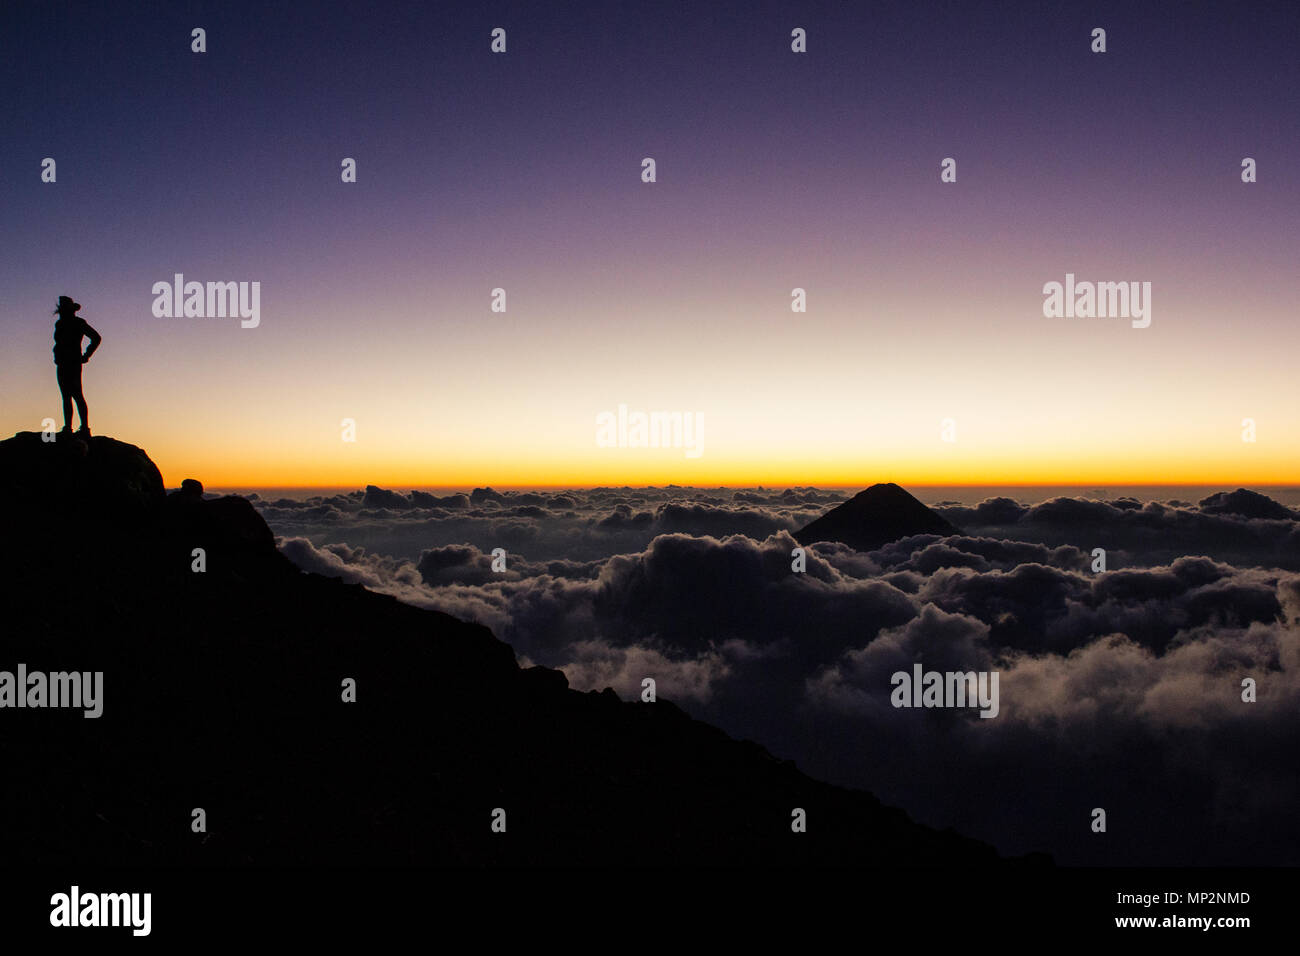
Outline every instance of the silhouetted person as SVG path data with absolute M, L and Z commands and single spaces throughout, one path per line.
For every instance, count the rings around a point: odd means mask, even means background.
M 76 313 L 82 306 L 67 296 L 60 296 L 54 314 L 59 316 L 55 323 L 53 353 L 59 387 L 62 395 L 63 415 L 65 422 L 62 434 L 72 434 L 73 401 L 75 401 L 81 424 L 79 435 L 90 437 L 87 405 L 82 390 L 81 367 L 90 357 L 102 341 L 101 335 Z M 82 337 L 90 338 L 89 346 L 83 355 L 81 351 Z

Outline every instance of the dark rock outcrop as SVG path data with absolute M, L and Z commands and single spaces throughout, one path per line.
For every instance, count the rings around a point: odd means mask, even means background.
M 805 545 L 820 541 L 842 542 L 859 551 L 874 550 L 901 538 L 921 534 L 956 535 L 962 532 L 895 483 L 882 483 L 873 485 L 796 532 L 794 538 Z
M 97 520 L 102 516 L 138 517 L 165 496 L 161 473 L 141 448 L 100 435 L 86 439 L 62 435 L 48 443 L 39 432 L 22 432 L 0 443 L 0 486 L 6 493 L 0 505 L 8 513 L 27 510 Z
M 195 498 L 203 498 L 204 488 L 199 480 L 188 478 L 183 480 L 180 488 L 176 492 L 172 492 L 173 495 L 180 495 Z
M 948 865 L 997 862 L 991 848 L 952 833 L 926 829 L 867 794 L 818 783 L 751 743 L 737 742 L 667 702 L 625 703 L 612 693 L 573 692 L 560 671 L 519 667 L 511 650 L 484 628 L 294 568 L 277 550 L 267 525 L 243 498 L 206 499 L 187 488 L 167 496 L 158 470 L 140 448 L 97 436 L 78 448 L 21 435 L 0 444 L 0 585 L 4 611 L 0 671 L 103 671 L 103 716 L 85 720 L 81 711 L 0 708 L 0 763 L 10 774 L 0 793 L 0 852 L 8 865 L 63 864 L 746 864 Z M 807 811 L 807 833 L 791 833 L 792 809 Z M 491 832 L 493 809 L 506 811 L 507 833 Z M 206 833 L 190 828 L 195 808 L 206 811 Z M 355 680 L 356 702 L 344 703 L 342 687 Z M 196 572 L 195 548 L 204 550 L 206 570 Z

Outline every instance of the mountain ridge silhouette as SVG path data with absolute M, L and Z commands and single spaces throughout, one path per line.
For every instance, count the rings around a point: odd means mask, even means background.
M 987 865 L 1001 860 L 987 844 L 919 825 L 869 794 L 817 782 L 763 749 L 691 718 L 663 696 L 654 703 L 622 702 L 612 690 L 577 692 L 559 670 L 519 666 L 511 649 L 486 628 L 294 567 L 277 549 L 269 527 L 246 499 L 205 497 L 195 480 L 168 495 L 159 470 L 141 448 L 105 436 L 49 443 L 28 431 L 0 443 L 0 524 L 7 543 L 0 560 L 6 640 L 0 669 L 103 671 L 103 716 L 89 721 L 78 711 L 0 709 L 0 760 L 24 776 L 0 791 L 0 817 L 25 823 L 4 829 L 0 846 L 10 863 L 132 865 L 414 864 L 457 865 L 690 864 Z M 790 830 L 795 807 L 807 811 L 807 833 Z M 506 810 L 507 832 L 490 831 L 493 809 Z M 356 680 L 356 703 L 341 700 L 343 679 Z M 190 828 L 195 807 L 206 812 L 206 833 Z M 205 549 L 206 571 L 193 571 L 194 548 Z

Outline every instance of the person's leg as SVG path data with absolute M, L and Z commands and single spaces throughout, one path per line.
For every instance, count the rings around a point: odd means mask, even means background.
M 80 430 L 88 433 L 88 411 L 86 402 L 81 388 L 79 386 L 72 397 L 76 404 L 80 420 L 81 426 Z
M 88 432 L 88 408 L 82 391 L 81 372 L 81 364 L 66 364 L 58 366 L 58 381 L 63 397 L 65 424 L 65 430 L 71 431 L 72 407 L 74 401 L 80 418 L 82 432 Z
M 73 395 L 69 385 L 68 378 L 62 366 L 56 366 L 56 374 L 61 395 L 64 421 L 64 432 L 72 432 L 73 399 Z

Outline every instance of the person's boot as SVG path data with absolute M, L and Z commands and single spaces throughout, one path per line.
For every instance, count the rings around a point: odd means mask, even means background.
M 87 425 L 83 424 L 80 430 L 76 433 L 76 437 L 85 440 L 91 437 L 90 431 Z

